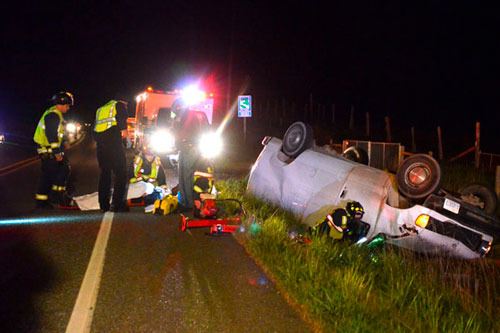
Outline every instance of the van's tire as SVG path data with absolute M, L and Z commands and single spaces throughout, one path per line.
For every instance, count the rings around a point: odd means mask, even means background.
M 422 199 L 435 192 L 439 187 L 441 179 L 441 169 L 437 161 L 429 155 L 423 154 L 416 154 L 404 159 L 396 174 L 398 189 L 401 194 L 410 199 Z
M 352 146 L 348 148 L 342 153 L 343 157 L 349 160 L 363 164 L 368 165 L 369 159 L 367 152 L 363 149 L 358 147 Z
M 470 203 L 475 206 L 476 206 L 482 210 L 486 213 L 491 215 L 495 213 L 497 206 L 497 198 L 496 193 L 487 187 L 479 184 L 472 184 L 463 188 L 459 192 L 463 200 Z M 471 203 L 469 200 L 475 201 Z
M 296 122 L 289 126 L 283 137 L 282 146 L 282 150 L 284 154 L 291 158 L 295 158 L 307 149 L 312 148 L 313 144 L 313 130 L 311 126 L 300 121 Z

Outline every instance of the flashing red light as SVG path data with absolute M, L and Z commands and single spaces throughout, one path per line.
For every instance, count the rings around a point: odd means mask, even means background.
M 214 93 L 209 93 L 209 97 L 214 97 Z
M 147 91 L 152 92 L 153 90 L 152 86 L 148 86 L 147 89 Z

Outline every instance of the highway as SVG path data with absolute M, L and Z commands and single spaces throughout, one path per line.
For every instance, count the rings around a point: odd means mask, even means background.
M 207 235 L 205 229 L 192 229 L 182 233 L 178 228 L 180 216 L 176 214 L 164 216 L 144 214 L 142 207 L 133 207 L 129 213 L 102 213 L 95 211 L 56 210 L 41 213 L 34 211 L 34 197 L 40 172 L 38 159 L 9 169 L 0 175 L 0 291 L 0 331 L 7 332 L 306 332 L 311 330 L 295 310 L 289 306 L 274 285 L 232 236 L 213 237 Z M 68 155 L 72 168 L 72 182 L 75 196 L 91 193 L 97 190 L 98 171 L 93 141 L 89 137 L 69 151 Z

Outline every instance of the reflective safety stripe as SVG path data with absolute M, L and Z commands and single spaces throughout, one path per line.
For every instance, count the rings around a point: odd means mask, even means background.
M 341 221 L 342 225 L 342 227 L 344 230 L 347 226 L 347 216 L 342 216 L 342 223 Z
M 38 148 L 37 151 L 38 154 L 52 153 L 53 152 L 52 148 L 48 147 L 40 147 L 42 148 Z
M 64 186 L 52 185 L 52 188 L 50 188 L 54 191 L 58 192 L 62 192 L 66 190 L 66 187 Z
M 196 176 L 208 178 L 213 178 L 213 174 L 199 171 L 195 171 L 194 174 L 194 176 Z
M 196 185 L 195 185 L 193 189 L 194 189 L 194 191 L 198 193 L 202 193 L 203 191 L 204 190 L 200 187 Z
M 98 109 L 96 113 L 96 117 L 95 121 L 94 130 L 95 132 L 100 133 L 105 131 L 112 127 L 117 125 L 116 114 L 116 108 L 117 100 L 111 100 L 103 106 Z
M 36 201 L 37 200 L 45 201 L 48 200 L 48 195 L 42 194 L 36 194 L 35 197 Z
M 143 178 L 141 177 L 133 177 L 130 179 L 130 183 L 135 183 L 143 180 Z
M 95 122 L 98 124 L 100 124 L 114 121 L 115 119 L 115 117 L 110 117 L 102 119 L 101 119 Z

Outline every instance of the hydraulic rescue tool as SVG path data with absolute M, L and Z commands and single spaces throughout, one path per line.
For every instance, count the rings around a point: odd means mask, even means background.
M 215 196 L 208 194 L 202 194 L 199 200 L 195 200 L 195 206 L 193 212 L 194 217 L 190 218 L 181 213 L 180 231 L 185 231 L 190 228 L 198 228 L 209 227 L 209 235 L 218 235 L 232 233 L 240 229 L 242 218 L 245 214 L 241 201 L 234 199 L 215 199 Z M 231 203 L 235 204 L 231 208 Z

